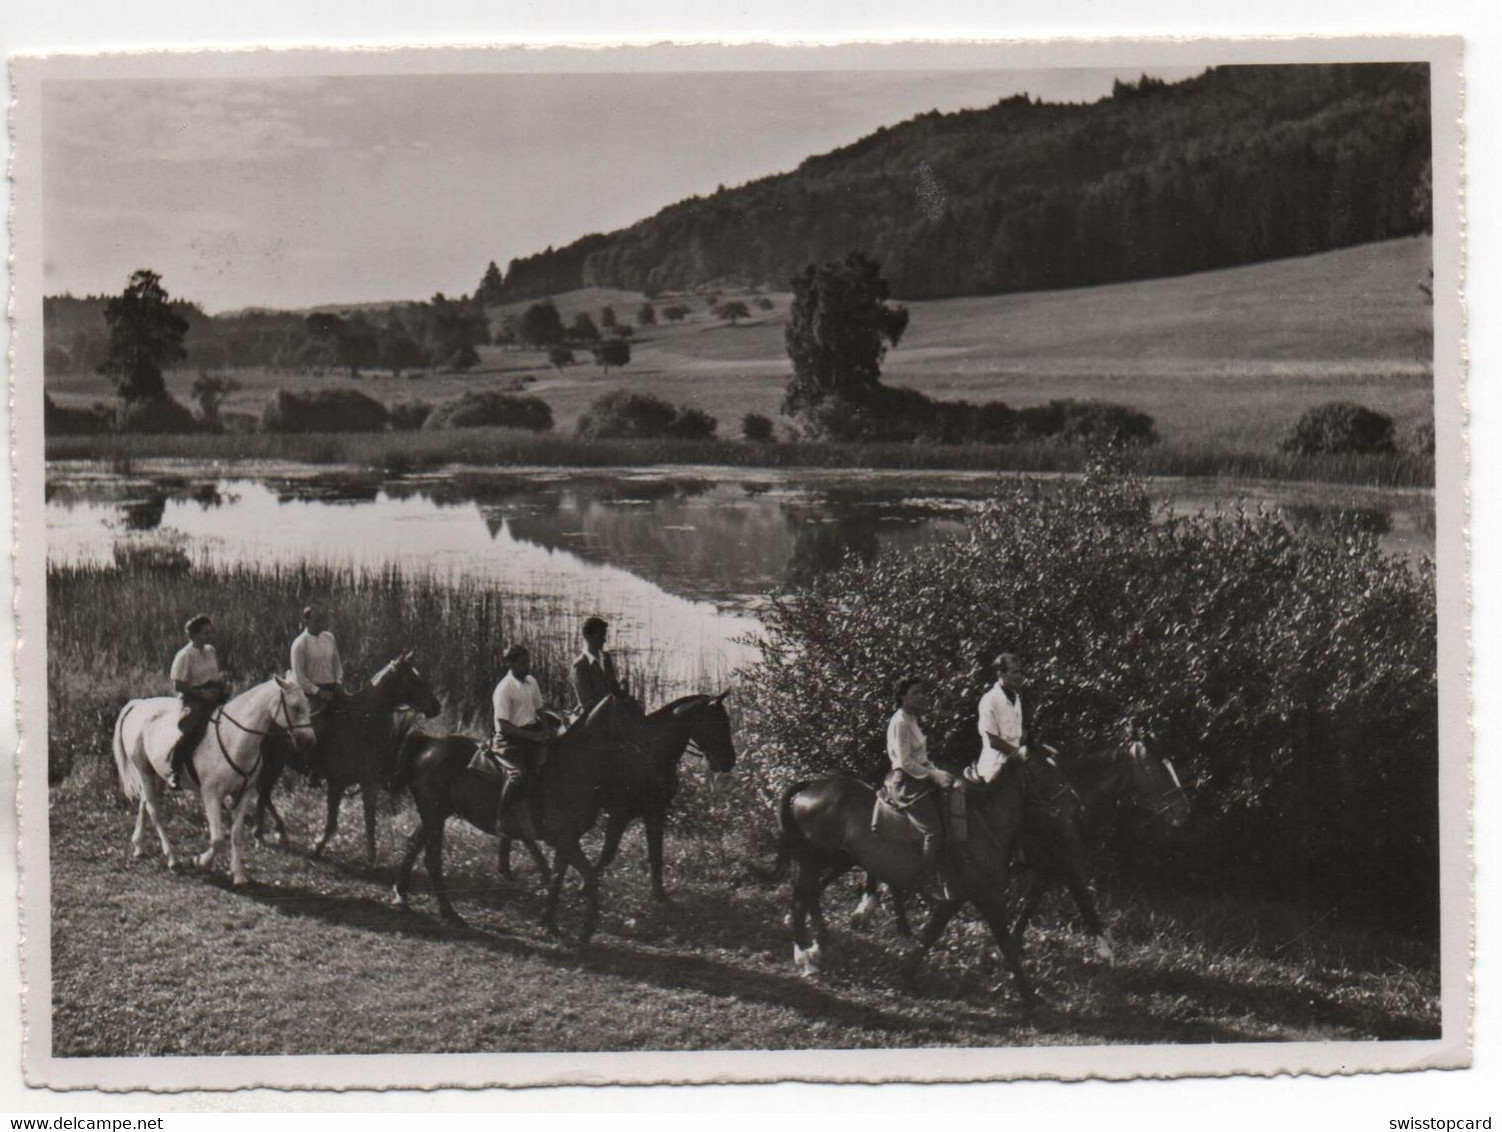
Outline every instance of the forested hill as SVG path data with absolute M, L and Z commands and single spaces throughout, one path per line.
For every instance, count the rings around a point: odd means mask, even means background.
M 1082 286 L 1207 270 L 1425 232 L 1431 225 L 1429 79 L 1423 63 L 1220 67 L 1180 83 L 1118 83 L 1112 96 L 1090 105 L 1049 105 L 1017 95 L 982 110 L 925 114 L 803 163 L 794 171 L 678 203 L 627 229 L 513 261 L 505 276 L 505 302 L 592 286 L 645 290 L 680 289 L 729 280 L 782 287 L 800 267 L 860 248 L 881 262 L 896 296 L 915 299 Z

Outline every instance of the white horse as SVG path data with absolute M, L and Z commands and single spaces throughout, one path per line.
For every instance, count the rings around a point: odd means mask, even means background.
M 233 883 L 238 886 L 248 882 L 241 858 L 240 832 L 252 799 L 262 759 L 262 740 L 273 731 L 286 733 L 304 752 L 311 753 L 315 744 L 308 700 L 299 684 L 276 676 L 240 694 L 212 712 L 209 726 L 191 755 L 209 827 L 210 844 L 197 859 L 200 868 L 211 868 L 226 839 L 223 810 L 227 802 L 233 805 L 233 822 L 228 835 Z M 157 812 L 163 783 L 170 769 L 170 753 L 178 738 L 181 701 L 174 696 L 132 700 L 124 706 L 115 724 L 113 748 L 122 789 L 127 799 L 141 803 L 131 843 L 131 856 L 144 857 L 145 822 L 148 814 L 159 837 L 169 870 L 177 867 L 177 858 Z

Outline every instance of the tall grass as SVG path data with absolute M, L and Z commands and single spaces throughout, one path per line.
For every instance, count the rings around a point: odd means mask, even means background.
M 1090 457 L 1084 449 L 1045 443 L 994 445 L 930 445 L 909 443 L 745 442 L 722 440 L 594 440 L 484 428 L 441 432 L 285 435 L 281 434 L 49 436 L 46 442 L 46 458 L 119 462 L 148 458 L 218 461 L 229 459 L 360 465 L 398 474 L 455 465 L 542 465 L 580 467 L 611 467 L 667 464 L 745 467 L 874 468 L 878 469 L 1064 473 L 1083 471 Z M 1142 450 L 1133 456 L 1134 469 L 1142 475 L 1349 483 L 1379 487 L 1431 487 L 1434 482 L 1433 458 L 1405 453 L 1337 456 L 1305 456 L 1280 452 L 1168 444 Z
M 376 570 L 306 564 L 286 566 L 207 566 L 147 556 L 122 558 L 118 565 L 48 565 L 49 777 L 59 781 L 79 760 L 108 759 L 113 723 L 122 703 L 133 697 L 171 694 L 166 669 L 183 640 L 181 625 L 197 611 L 214 618 L 217 650 L 233 684 L 239 689 L 286 669 L 302 606 L 315 600 L 329 612 L 345 663 L 347 685 L 357 687 L 396 653 L 412 648 L 420 672 L 444 704 L 443 727 L 488 731 L 490 694 L 504 667 L 500 656 L 513 642 L 528 644 L 534 669 L 553 704 L 569 704 L 568 666 L 577 649 L 579 626 L 589 611 L 556 601 L 504 594 L 481 581 L 409 574 L 393 568 Z M 649 706 L 691 689 L 669 686 L 667 656 L 647 650 L 621 658 L 632 689 Z

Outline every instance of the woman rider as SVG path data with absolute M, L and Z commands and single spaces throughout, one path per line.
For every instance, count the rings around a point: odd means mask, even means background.
M 926 705 L 926 690 L 921 677 L 909 676 L 899 680 L 894 689 L 897 709 L 890 721 L 887 734 L 887 752 L 891 765 L 884 787 L 888 800 L 906 815 L 923 835 L 921 886 L 932 886 L 931 896 L 946 901 L 949 897 L 942 866 L 943 834 L 938 792 L 954 785 L 953 776 L 929 762 L 926 739 L 917 719 Z

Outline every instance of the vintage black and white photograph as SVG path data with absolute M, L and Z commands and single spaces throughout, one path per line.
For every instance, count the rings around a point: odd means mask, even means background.
M 1467 1061 L 1468 833 L 1455 42 L 1378 41 L 152 55 L 31 59 L 17 63 L 16 421 L 27 1055 L 31 1080 L 68 1087 L 612 1080 L 970 1078 L 1414 1068 Z

